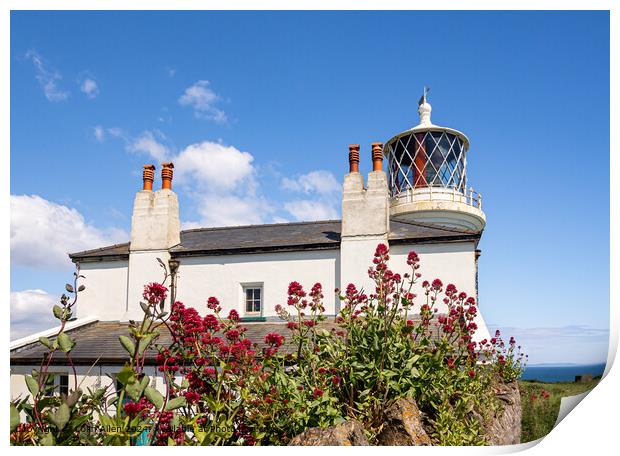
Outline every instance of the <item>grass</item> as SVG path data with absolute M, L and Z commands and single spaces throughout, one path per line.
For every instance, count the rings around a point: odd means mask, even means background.
M 545 436 L 552 430 L 558 415 L 562 397 L 577 395 L 594 388 L 600 379 L 596 379 L 592 381 L 583 383 L 565 382 L 558 382 L 550 383 L 534 381 L 519 381 L 522 405 L 522 431 L 521 442 L 523 443 L 538 439 Z

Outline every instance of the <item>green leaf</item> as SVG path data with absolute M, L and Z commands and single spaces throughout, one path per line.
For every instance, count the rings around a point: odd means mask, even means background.
M 130 398 L 135 401 L 138 401 L 146 387 L 147 387 L 150 380 L 148 376 L 145 375 L 140 381 L 136 381 L 125 386 L 125 389 Z
M 164 398 L 162 394 L 158 390 L 150 386 L 146 388 L 144 393 L 147 399 L 160 411 L 163 406 L 164 402 Z
M 44 337 L 40 337 L 39 340 L 40 343 L 46 347 L 51 350 L 53 349 L 53 345 L 51 341 L 48 338 Z
M 165 411 L 175 410 L 175 409 L 186 406 L 187 405 L 186 398 L 183 396 L 172 399 L 168 402 L 165 407 Z
M 10 432 L 14 432 L 20 422 L 19 413 L 17 409 L 14 404 L 10 404 Z
M 119 372 L 116 377 L 118 381 L 119 381 L 124 385 L 135 382 L 135 374 L 131 367 L 130 366 L 126 364 Z
M 118 337 L 121 344 L 132 357 L 135 351 L 135 346 L 132 340 L 129 337 L 122 335 Z
M 63 314 L 63 309 L 58 305 L 54 305 L 53 308 L 53 313 L 56 318 L 62 320 Z
M 138 348 L 138 355 L 142 355 L 145 350 L 155 335 L 156 334 L 149 334 L 145 336 L 139 341 Z
M 25 377 L 25 381 L 29 390 L 33 397 L 37 396 L 39 392 L 39 389 L 37 381 L 31 376 L 30 375 L 26 375 Z
M 70 352 L 75 345 L 75 343 L 66 333 L 62 332 L 58 334 L 58 338 L 57 338 L 60 349 L 64 352 Z
M 47 432 L 40 442 L 42 446 L 54 446 L 55 444 L 55 440 L 54 436 L 51 432 Z
M 58 430 L 61 431 L 69 421 L 70 417 L 70 411 L 69 407 L 66 403 L 62 403 L 53 415 L 49 416 L 51 420 Z

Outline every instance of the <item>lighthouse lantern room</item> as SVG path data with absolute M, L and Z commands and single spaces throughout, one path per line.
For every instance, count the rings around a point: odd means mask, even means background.
M 420 123 L 415 127 L 400 133 L 387 141 L 384 151 L 388 164 L 389 190 L 391 198 L 390 205 L 390 213 L 393 218 L 405 221 L 425 222 L 474 231 L 481 231 L 487 222 L 482 207 L 482 197 L 469 186 L 467 178 L 467 161 L 466 156 L 469 146 L 469 140 L 463 133 L 457 130 L 432 124 L 431 119 L 431 106 L 427 100 L 428 89 L 424 88 L 424 93 L 419 102 Z

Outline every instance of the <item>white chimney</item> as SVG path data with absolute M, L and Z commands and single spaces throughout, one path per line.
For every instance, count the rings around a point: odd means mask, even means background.
M 155 166 L 151 165 L 145 165 L 143 175 L 143 190 L 136 192 L 132 217 L 128 280 L 128 301 L 124 320 L 134 319 L 139 321 L 142 317 L 142 310 L 140 306 L 144 285 L 153 282 L 161 282 L 164 277 L 164 272 L 157 260 L 159 258 L 167 265 L 170 258 L 170 248 L 180 243 L 180 225 L 178 197 L 172 190 L 173 163 L 163 163 L 162 168 L 162 189 L 152 192 L 152 186 Z M 169 282 L 164 285 L 169 286 Z
M 366 271 L 372 261 L 375 250 L 379 243 L 387 243 L 389 230 L 389 199 L 387 178 L 385 173 L 382 169 L 382 162 L 383 156 L 382 143 L 372 143 L 372 149 L 373 171 L 368 174 L 367 186 L 365 190 L 362 175 L 358 172 L 359 150 L 359 145 L 351 145 L 349 157 L 350 165 L 350 171 L 344 178 L 342 205 L 342 218 L 340 260 L 340 286 L 343 290 L 349 283 L 353 282 L 359 287 L 359 277 L 367 277 Z M 367 292 L 372 283 L 369 278 L 361 284 Z

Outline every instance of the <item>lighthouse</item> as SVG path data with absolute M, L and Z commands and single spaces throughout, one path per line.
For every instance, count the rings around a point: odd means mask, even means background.
M 427 99 L 428 89 L 424 88 L 424 93 L 419 102 L 418 111 L 420 117 L 419 124 L 392 137 L 386 144 L 384 151 L 388 164 L 388 183 L 390 195 L 390 216 L 396 220 L 409 221 L 435 224 L 470 231 L 481 232 L 486 224 L 486 217 L 482 209 L 482 198 L 469 184 L 467 177 L 467 154 L 469 147 L 469 139 L 461 131 L 433 124 L 431 120 L 432 107 Z

